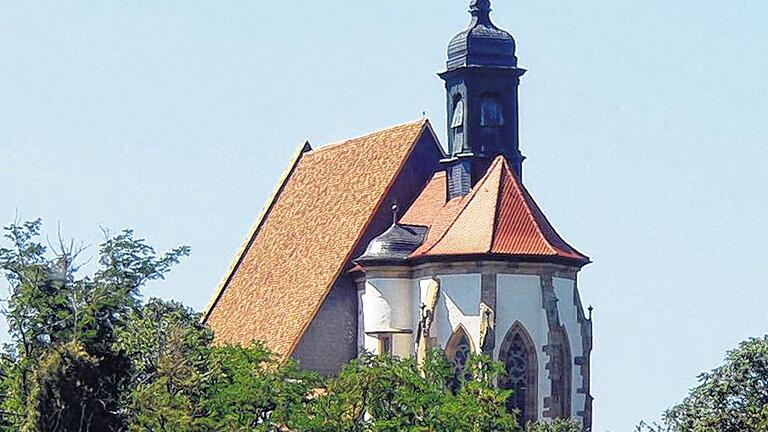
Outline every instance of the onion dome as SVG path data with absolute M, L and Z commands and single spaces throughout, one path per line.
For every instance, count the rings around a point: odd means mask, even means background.
M 371 240 L 363 254 L 354 261 L 362 265 L 366 264 L 400 262 L 405 261 L 424 241 L 427 228 L 422 226 L 404 225 L 397 223 L 397 215 L 398 207 L 393 205 L 393 224 L 385 231 L 380 235 Z
M 449 71 L 465 67 L 480 66 L 503 67 L 517 67 L 516 46 L 515 41 L 511 34 L 497 27 L 491 22 L 490 15 L 491 9 L 490 0 L 472 0 L 469 11 L 472 16 L 472 20 L 468 29 L 455 36 L 449 44 L 447 66 Z

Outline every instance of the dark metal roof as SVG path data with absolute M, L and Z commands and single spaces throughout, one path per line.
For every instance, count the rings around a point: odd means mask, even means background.
M 511 34 L 495 26 L 490 19 L 490 0 L 473 0 L 469 7 L 472 18 L 469 28 L 456 35 L 449 44 L 447 66 L 449 71 L 463 67 L 480 66 L 511 67 L 517 67 L 516 46 L 515 41 Z
M 405 225 L 401 225 L 395 222 L 390 228 L 369 243 L 364 253 L 354 261 L 361 264 L 393 262 L 405 261 L 424 241 L 427 230 L 425 226 Z

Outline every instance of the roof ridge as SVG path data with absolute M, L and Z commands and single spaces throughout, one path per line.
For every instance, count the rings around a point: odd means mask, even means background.
M 401 161 L 400 165 L 395 174 L 390 180 L 385 189 L 377 199 L 377 203 L 366 222 L 357 235 L 353 246 L 347 253 L 345 257 L 328 286 L 326 286 L 324 294 L 313 310 L 311 319 L 306 322 L 301 331 L 298 338 L 291 344 L 284 358 L 291 357 L 306 333 L 309 327 L 317 315 L 332 289 L 335 282 L 343 271 L 348 262 L 352 259 L 355 251 L 355 247 L 362 239 L 372 221 L 381 207 L 385 199 L 401 174 L 406 163 L 410 158 L 424 133 L 425 127 L 429 120 L 423 119 L 417 122 L 413 122 L 400 125 L 373 133 L 360 138 L 368 137 L 372 135 L 399 127 L 421 125 L 419 130 L 410 142 L 408 151 Z
M 364 139 L 382 133 L 390 131 L 394 129 L 407 127 L 410 126 L 414 126 L 426 123 L 430 123 L 428 119 L 424 118 L 418 120 L 395 125 L 383 128 L 341 141 L 338 141 L 327 144 L 311 150 L 307 155 L 308 156 L 314 155 L 322 152 L 326 150 L 334 149 L 348 143 Z
M 572 255 L 575 255 L 591 263 L 589 257 L 579 251 L 563 238 L 540 207 L 539 206 L 524 186 L 523 187 L 523 193 L 525 194 L 526 200 L 530 199 L 531 204 L 534 208 L 541 216 L 541 217 L 546 224 L 546 228 L 548 229 L 558 242 L 562 244 L 565 253 Z M 548 244 L 550 241 L 548 238 L 547 240 Z
M 511 181 L 514 188 L 520 195 L 523 201 L 525 212 L 536 227 L 539 235 L 543 238 L 544 242 L 549 250 L 555 255 L 559 255 L 557 249 L 551 243 L 547 236 L 542 232 L 542 228 L 533 212 L 532 212 L 528 198 L 528 195 L 524 189 L 522 182 L 518 181 L 508 164 L 505 158 L 500 157 L 503 161 L 502 166 L 507 175 L 511 176 Z
M 471 190 L 469 194 L 463 197 L 464 201 L 463 206 L 437 240 L 428 248 L 421 253 L 426 255 L 441 243 L 456 224 L 477 194 L 490 177 L 490 175 L 498 163 L 495 160 L 490 166 L 486 173 Z M 489 246 L 489 251 L 493 244 L 493 239 Z
M 497 188 L 495 192 L 496 196 L 493 211 L 493 224 L 490 241 L 486 252 L 490 253 L 493 249 L 495 243 L 496 233 L 496 229 L 498 225 L 500 203 L 504 177 L 504 163 L 499 170 Z M 499 156 L 493 161 L 489 167 L 487 177 L 490 177 L 493 172 L 497 169 L 495 165 L 499 165 L 498 158 L 503 160 L 503 156 Z
M 496 241 L 500 220 L 501 203 L 503 198 L 504 178 L 505 171 L 502 166 L 498 187 L 494 211 L 494 216 L 492 232 L 492 237 L 488 252 L 493 251 Z M 495 159 L 503 158 L 503 156 L 500 156 Z

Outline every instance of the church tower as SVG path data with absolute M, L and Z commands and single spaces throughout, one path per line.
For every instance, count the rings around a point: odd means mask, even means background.
M 519 410 L 521 423 L 570 417 L 591 428 L 590 355 L 592 348 L 591 312 L 585 315 L 577 284 L 577 274 L 590 260 L 560 238 L 522 182 L 522 157 L 519 140 L 518 87 L 525 70 L 518 67 L 515 39 L 490 21 L 490 0 L 473 0 L 470 5 L 471 25 L 452 39 L 448 48 L 447 70 L 439 75 L 445 82 L 448 117 L 448 153 L 440 162 L 443 170 L 438 172 L 402 214 L 395 213 L 391 227 L 368 243 L 366 251 L 355 260 L 359 267 L 359 348 L 363 350 L 405 357 L 423 357 L 430 347 L 443 348 L 458 373 L 463 369 L 469 352 L 482 353 L 504 364 L 507 373 L 497 381 L 502 388 L 515 390 L 508 403 L 509 410 Z
M 486 170 L 495 156 L 504 155 L 516 175 L 521 178 L 523 157 L 519 149 L 518 87 L 525 70 L 518 67 L 515 40 L 509 33 L 496 27 L 492 22 L 490 16 L 491 9 L 490 0 L 473 0 L 470 6 L 471 22 L 469 28 L 456 35 L 450 42 L 448 49 L 447 71 L 440 74 L 446 85 L 447 97 L 449 157 L 444 160 L 449 179 L 448 198 L 465 195 Z

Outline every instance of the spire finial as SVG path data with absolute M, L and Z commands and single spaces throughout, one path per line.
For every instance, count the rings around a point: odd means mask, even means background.
M 392 225 L 394 226 L 397 225 L 398 215 L 399 210 L 399 206 L 395 203 L 394 202 L 391 208 L 393 215 L 393 221 Z
M 490 0 L 472 0 L 470 4 L 470 14 L 478 19 L 482 22 L 486 22 L 490 20 L 491 5 Z

